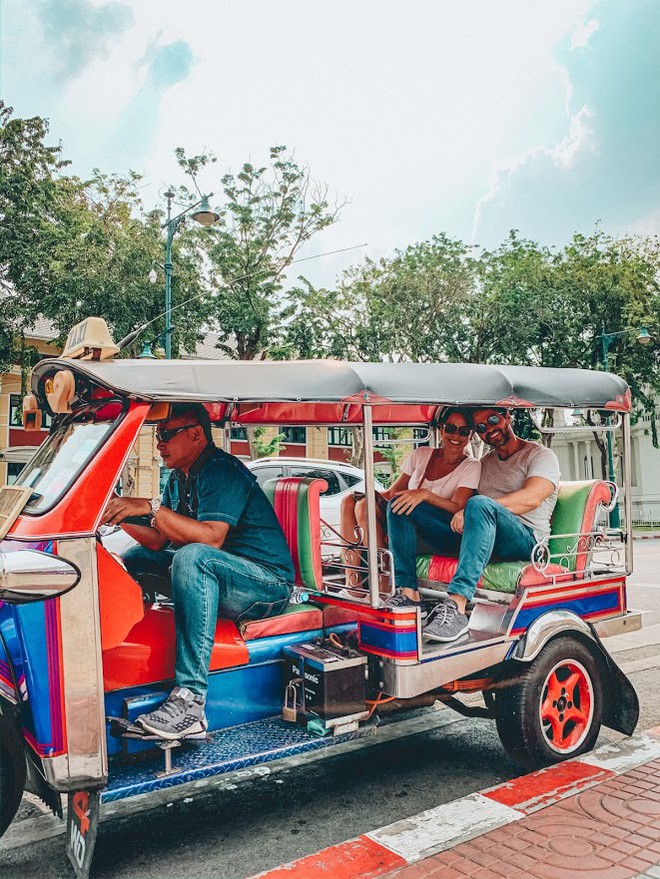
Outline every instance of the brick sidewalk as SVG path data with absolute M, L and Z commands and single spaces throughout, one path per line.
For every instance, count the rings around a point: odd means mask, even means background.
M 425 879 L 516 879 L 523 876 L 533 879 L 647 879 L 660 879 L 660 726 L 641 734 L 604 746 L 584 756 L 522 776 L 504 784 L 449 802 L 259 875 L 265 879 Z
M 510 879 L 528 877 L 543 879 L 579 879 L 586 876 L 595 879 L 629 879 L 642 876 L 660 878 L 660 760 L 655 760 L 534 812 L 521 819 L 457 845 L 438 854 L 385 875 L 390 879 Z

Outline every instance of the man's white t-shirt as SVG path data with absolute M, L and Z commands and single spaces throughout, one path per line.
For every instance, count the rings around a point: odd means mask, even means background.
M 503 496 L 522 489 L 527 479 L 531 477 L 542 477 L 553 483 L 555 489 L 537 508 L 517 517 L 532 529 L 538 541 L 550 533 L 550 520 L 557 500 L 560 471 L 558 459 L 552 450 L 535 442 L 522 441 L 522 447 L 510 457 L 503 460 L 498 457 L 496 451 L 492 450 L 481 458 L 481 475 L 478 488 L 478 493 L 496 500 Z
M 430 460 L 435 450 L 430 447 L 419 447 L 403 462 L 401 468 L 402 472 L 410 477 L 408 487 L 410 489 L 424 488 L 443 498 L 451 499 L 456 490 L 462 487 L 471 489 L 476 491 L 480 481 L 481 464 L 478 460 L 466 456 L 455 469 L 443 477 L 433 480 L 425 479 L 424 476 Z

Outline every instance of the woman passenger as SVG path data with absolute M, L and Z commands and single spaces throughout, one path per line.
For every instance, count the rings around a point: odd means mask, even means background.
M 419 447 L 403 462 L 400 475 L 391 487 L 378 495 L 377 514 L 377 534 L 378 546 L 383 547 L 386 541 L 387 521 L 391 522 L 393 517 L 404 517 L 414 527 L 406 529 L 417 544 L 419 538 L 417 520 L 426 531 L 429 517 L 426 513 L 431 507 L 431 519 L 439 518 L 433 509 L 444 512 L 440 517 L 451 536 L 448 540 L 448 550 L 456 552 L 460 538 L 449 531 L 448 525 L 453 515 L 464 507 L 477 488 L 480 476 L 481 462 L 465 454 L 472 432 L 469 413 L 459 408 L 449 407 L 442 412 L 441 423 L 442 444 L 439 448 Z M 356 533 L 356 524 L 360 529 L 366 546 L 366 502 L 363 497 L 354 501 L 350 497 L 342 506 L 342 535 Z M 417 606 L 421 598 L 416 589 L 397 590 L 386 605 L 396 607 Z M 359 572 L 349 572 L 348 585 L 358 585 Z M 355 551 L 346 551 L 346 563 L 355 563 Z M 424 545 L 413 549 L 424 552 Z

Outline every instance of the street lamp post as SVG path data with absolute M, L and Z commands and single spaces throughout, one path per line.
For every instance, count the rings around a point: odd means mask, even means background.
M 197 208 L 191 215 L 195 221 L 204 226 L 209 226 L 220 219 L 219 215 L 211 210 L 208 199 L 213 194 L 205 195 L 197 202 L 189 206 L 172 218 L 171 211 L 172 201 L 176 194 L 169 189 L 165 194 L 167 201 L 167 218 L 160 228 L 166 229 L 166 242 L 165 261 L 162 267 L 165 275 L 165 359 L 171 359 L 172 339 L 173 328 L 171 320 L 172 302 L 172 280 L 173 274 L 172 251 L 172 244 L 175 233 L 186 215 Z M 157 275 L 154 267 L 149 275 L 149 280 L 154 284 L 157 280 Z
M 602 323 L 600 337 L 602 345 L 602 365 L 604 370 L 608 371 L 608 362 L 607 357 L 609 349 L 613 343 L 618 337 L 630 332 L 633 328 L 626 328 L 623 330 L 612 333 L 606 333 L 604 322 Z M 606 435 L 608 462 L 608 477 L 609 481 L 615 484 L 615 474 L 612 435 L 609 430 Z M 615 505 L 610 514 L 609 519 L 610 528 L 620 528 L 620 518 L 618 505 Z M 648 344 L 652 339 L 646 327 L 637 328 L 637 341 L 641 344 Z

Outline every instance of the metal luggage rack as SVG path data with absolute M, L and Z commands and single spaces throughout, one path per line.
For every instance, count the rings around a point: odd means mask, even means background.
M 584 570 L 575 573 L 576 579 L 589 579 L 604 573 L 626 573 L 625 556 L 626 535 L 621 531 L 609 531 L 598 529 L 587 533 L 555 535 L 536 544 L 533 551 L 532 566 L 540 573 L 545 575 L 553 583 L 565 576 L 560 573 L 548 573 L 547 568 L 552 564 L 570 569 L 571 561 L 582 556 L 586 556 Z M 548 542 L 556 537 L 576 540 L 566 553 L 550 553 Z
M 323 592 L 330 597 L 345 598 L 357 603 L 370 604 L 369 573 L 366 557 L 367 549 L 363 542 L 362 530 L 356 526 L 353 542 L 347 539 L 327 523 L 322 522 L 322 527 L 326 534 L 333 534 L 333 539 L 321 539 L 321 547 L 333 550 L 332 555 L 322 555 L 322 576 Z M 395 585 L 392 553 L 387 549 L 378 548 L 377 553 L 381 595 L 386 597 L 394 593 Z M 348 552 L 354 552 L 358 559 L 357 563 L 347 562 L 344 554 Z

